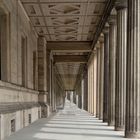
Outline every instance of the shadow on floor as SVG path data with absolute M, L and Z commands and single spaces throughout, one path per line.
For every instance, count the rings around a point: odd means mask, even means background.
M 50 124 L 63 125 L 73 125 L 86 126 L 94 126 L 92 125 L 97 126 L 105 126 L 107 125 L 103 123 L 99 123 L 89 124 L 84 124 L 80 123 L 82 124 L 78 123 L 79 124 L 73 123 L 67 123 L 63 122 L 62 124 L 62 122 L 58 123 L 59 122 L 55 123 L 57 122 L 52 123 L 54 122 L 49 122 L 46 124 Z
M 72 105 L 68 102 L 66 102 L 66 106 L 63 110 L 59 110 L 59 111 L 56 115 L 51 118 L 47 119 L 41 119 L 27 127 L 19 131 L 11 136 L 4 140 L 119 140 L 123 139 L 124 134 L 113 130 L 115 128 L 111 127 L 107 127 L 107 123 L 102 123 L 102 121 L 92 116 L 88 113 L 85 111 L 79 109 L 74 105 Z
M 81 127 L 83 128 L 72 127 L 68 126 L 70 127 L 65 127 L 61 126 L 63 127 L 57 126 L 46 126 L 46 128 L 50 128 L 63 129 L 68 129 L 81 130 L 90 130 L 103 131 L 115 131 L 111 129 L 99 128 L 89 128 Z
M 115 138 L 122 138 L 122 136 L 110 134 L 103 134 L 99 133 L 101 134 L 86 133 L 74 133 L 68 132 L 70 133 L 66 132 L 58 132 L 46 131 L 42 132 L 44 131 L 40 131 L 40 133 L 52 134 L 55 135 L 53 134 L 62 135 L 73 135 L 71 136 L 77 135 L 82 136 L 80 135 L 85 136 L 91 136 L 95 138 L 96 137 L 102 137 L 107 138 L 105 137 L 109 138 L 109 137 L 113 138 L 117 137 Z

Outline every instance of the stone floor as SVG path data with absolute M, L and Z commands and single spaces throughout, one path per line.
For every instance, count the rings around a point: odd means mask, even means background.
M 41 119 L 37 121 L 29 126 L 21 130 L 7 138 L 6 140 L 122 140 L 120 139 L 125 140 L 123 132 L 114 131 L 114 127 L 108 127 L 106 123 L 102 123 L 102 121 L 92 116 L 88 113 L 85 111 L 78 109 L 74 104 L 70 104 L 70 102 L 66 100 L 66 104 L 64 110 L 60 110 L 56 115 L 48 119 Z M 128 139 L 131 140 L 133 139 Z

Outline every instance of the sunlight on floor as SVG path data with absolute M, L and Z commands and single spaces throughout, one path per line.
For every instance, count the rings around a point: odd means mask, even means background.
M 41 119 L 29 126 L 16 133 L 7 139 L 8 140 L 114 140 L 127 139 L 125 138 L 124 137 L 124 132 L 122 132 L 114 131 L 114 127 L 111 127 L 107 126 L 107 123 L 104 123 L 93 116 L 92 116 L 87 112 L 78 108 L 75 104 L 71 104 L 68 100 L 66 103 L 64 110 L 60 110 L 56 115 L 49 120 L 47 119 Z M 128 139 L 131 140 L 133 139 Z

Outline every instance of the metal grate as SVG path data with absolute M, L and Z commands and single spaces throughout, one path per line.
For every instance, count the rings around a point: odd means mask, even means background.
M 31 114 L 28 115 L 29 119 L 28 117 L 29 121 L 29 125 L 31 122 Z
M 11 133 L 15 132 L 15 119 L 14 119 L 12 120 L 11 121 Z

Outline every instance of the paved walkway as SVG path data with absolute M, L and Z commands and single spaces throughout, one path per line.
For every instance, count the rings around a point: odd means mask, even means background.
M 124 137 L 124 133 L 122 132 L 114 131 L 114 128 L 112 127 L 107 126 L 107 124 L 90 115 L 90 114 L 85 111 L 79 109 L 73 104 L 69 104 L 71 103 L 67 101 L 64 110 L 59 111 L 57 114 L 50 119 L 41 119 L 37 121 L 29 126 L 19 131 L 8 138 L 5 140 L 126 140 Z M 128 140 L 133 140 L 131 139 L 127 139 Z

